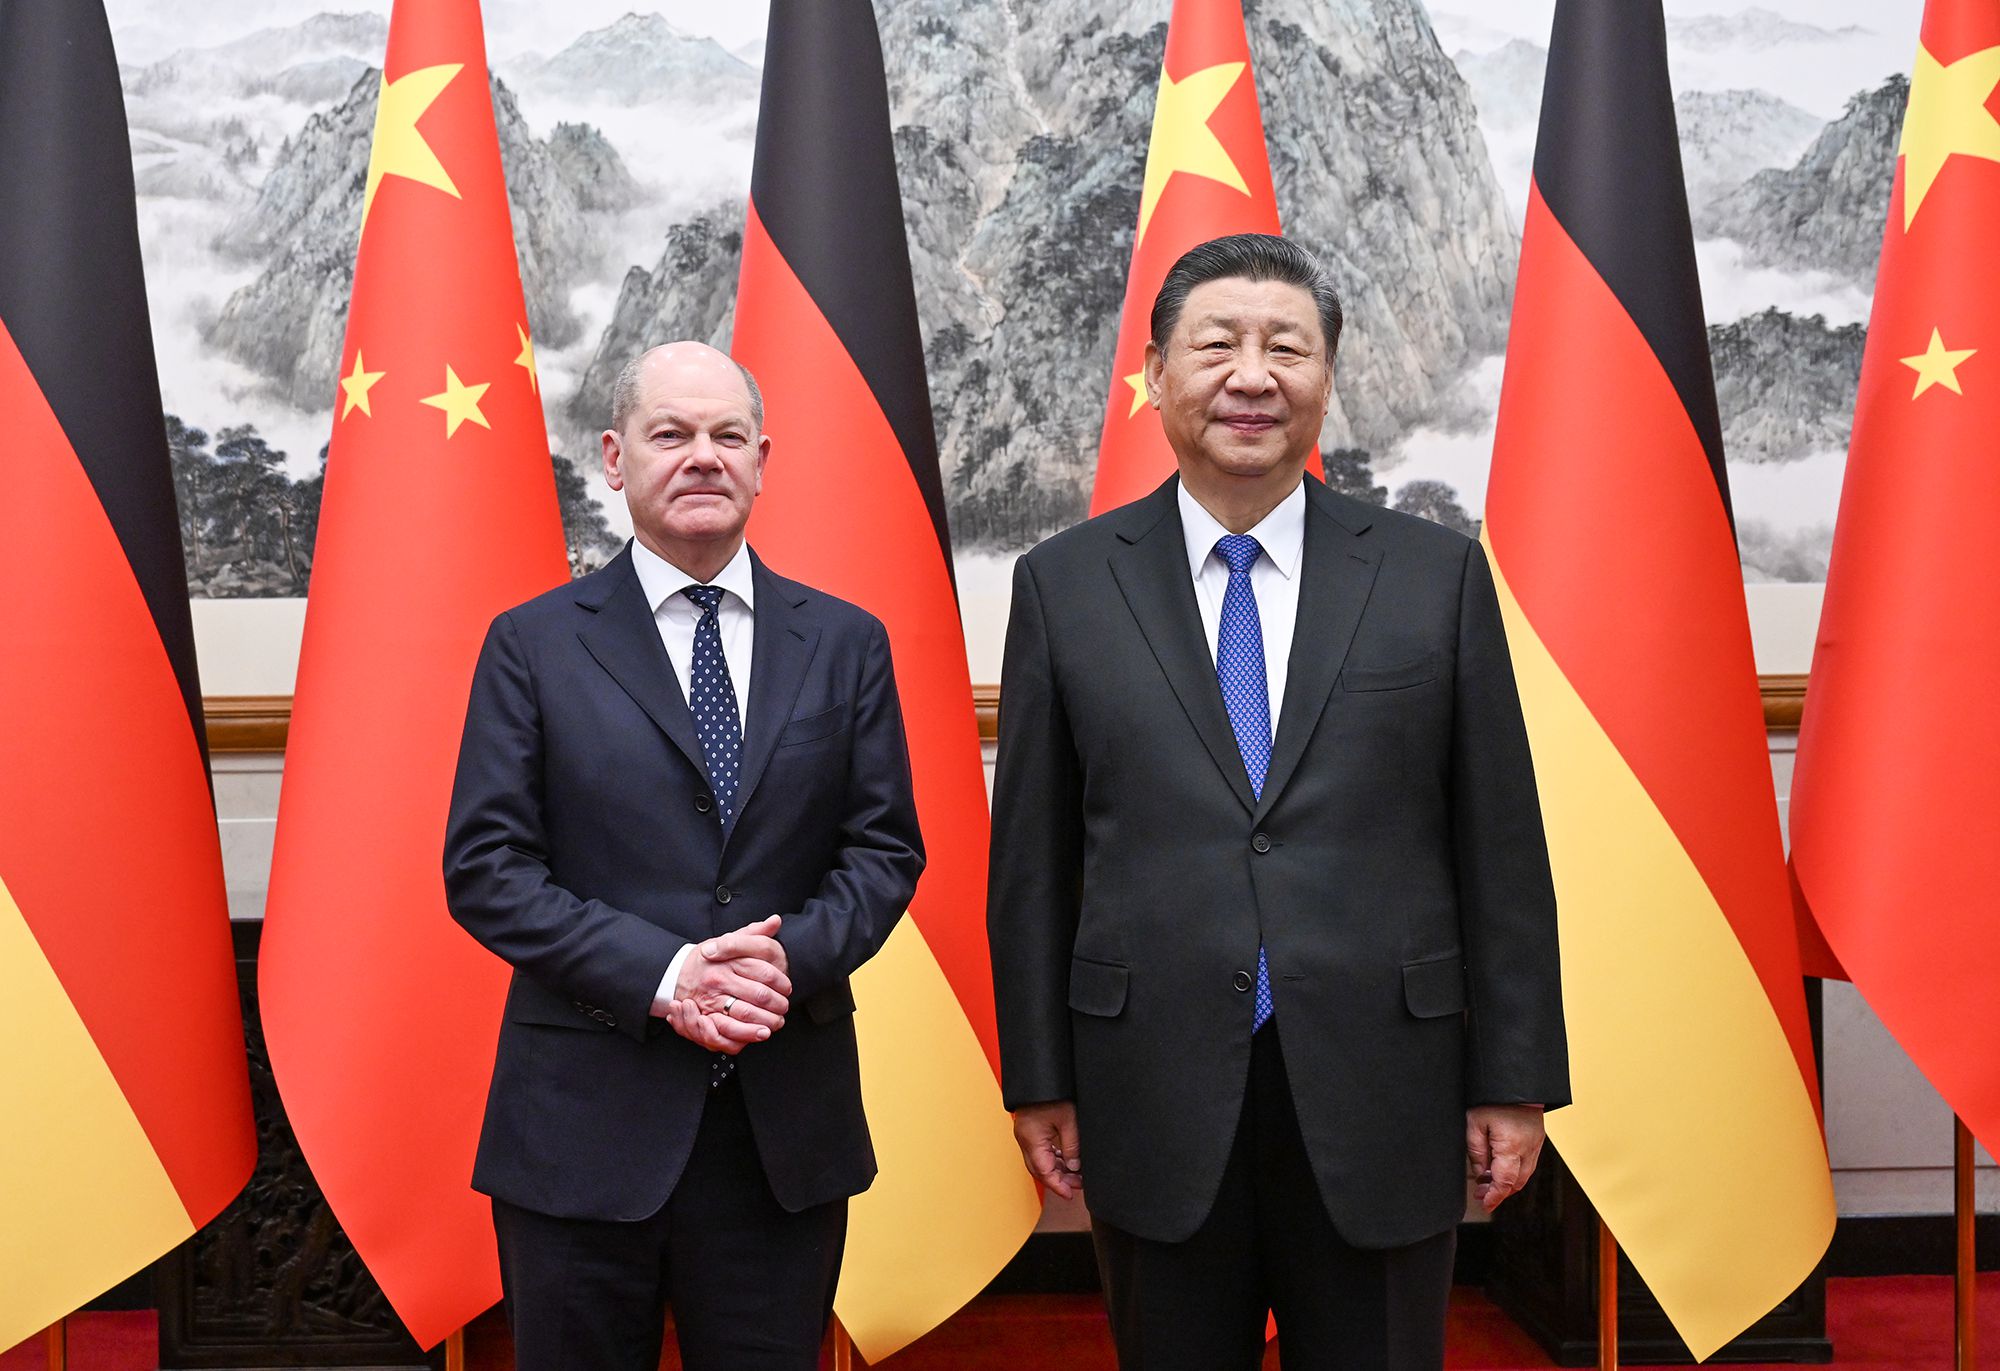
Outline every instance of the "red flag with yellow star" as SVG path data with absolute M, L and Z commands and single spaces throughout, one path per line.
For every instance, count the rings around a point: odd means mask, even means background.
M 419 1344 L 433 1345 L 500 1295 L 489 1206 L 468 1184 L 508 973 L 449 919 L 439 863 L 453 772 L 477 650 L 494 615 L 565 580 L 568 571 L 497 139 L 477 0 L 403 0 L 393 10 L 366 185 L 362 228 L 335 407 L 260 958 L 262 1016 L 270 1057 L 291 1124 L 335 1215 Z
M 1860 993 L 1961 1118 L 1988 1147 L 2000 1146 L 2000 1023 L 1991 1010 L 2000 982 L 2000 725 L 1992 710 L 1966 707 L 1965 684 L 2000 675 L 2000 565 L 1992 553 L 1992 512 L 2000 507 L 2000 205 L 2000 7 L 1987 0 L 1931 0 L 1925 10 L 1885 232 L 1822 616 L 1801 728 L 1791 802 L 1793 875 L 1810 915 Z
M 1168 270 L 1181 255 L 1204 241 L 1239 232 L 1281 232 L 1240 0 L 1175 0 L 1165 49 L 1133 251 L 1115 351 L 1090 513 L 1094 515 L 1145 496 L 1176 469 L 1175 459 L 1144 388 L 1143 367 L 1153 301 Z

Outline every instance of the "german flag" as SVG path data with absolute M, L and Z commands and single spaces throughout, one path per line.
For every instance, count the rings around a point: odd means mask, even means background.
M 404 0 L 392 10 L 340 376 L 327 378 L 333 426 L 287 754 L 260 966 L 261 1010 L 276 1079 L 302 1150 L 339 1221 L 417 1342 L 432 1346 L 500 1297 L 490 1206 L 469 1184 L 509 972 L 448 917 L 439 858 L 473 667 L 494 615 L 568 579 L 568 567 L 504 183 L 477 0 Z
M 1575 1104 L 1549 1116 L 1549 1135 L 1693 1352 L 1704 1359 L 1792 1292 L 1824 1253 L 1835 1221 L 1786 875 L 1732 518 L 1676 134 L 1660 0 L 1560 0 L 1555 15 L 1484 527 L 1534 752 L 1557 894 Z
M 836 1313 L 867 1360 L 880 1361 L 958 1310 L 1016 1253 L 1039 1217 L 1038 1195 L 1022 1167 L 999 1089 L 992 983 L 984 930 L 989 816 L 893 148 L 881 47 L 869 0 L 777 0 L 772 4 L 732 353 L 760 379 L 775 449 L 749 528 L 750 540 L 777 569 L 869 609 L 885 623 L 891 640 L 929 861 L 910 916 L 855 979 L 864 1096 L 881 1168 L 873 1187 L 853 1203 Z
M 1141 498 L 1176 470 L 1176 460 L 1146 393 L 1143 368 L 1153 302 L 1169 268 L 1188 250 L 1210 239 L 1241 232 L 1280 233 L 1279 219 L 1240 0 L 1174 0 L 1161 73 L 1126 292 L 1120 320 L 1090 513 L 1094 515 Z
M 129 144 L 110 28 L 97 0 L 14 0 L 0 7 L 0 421 L 7 433 L 0 462 L 0 951 L 0 1092 L 0 1349 L 18 1343 L 189 1237 L 237 1194 L 254 1165 L 255 1143 L 216 823 L 209 787 L 188 595 L 141 265 Z
M 2000 1146 L 2000 1020 L 1993 1012 L 2000 962 L 2000 715 L 1965 705 L 1964 684 L 2000 675 L 2000 566 L 1993 560 L 1991 519 L 2000 505 L 2000 196 L 2000 7 L 1987 0 L 1931 0 L 1925 11 L 1888 213 L 1833 550 L 1792 784 L 1793 871 L 1813 918 L 1859 991 L 1959 1116 L 1989 1148 Z

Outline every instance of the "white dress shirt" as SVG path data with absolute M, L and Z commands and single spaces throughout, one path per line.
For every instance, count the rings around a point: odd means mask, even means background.
M 1305 524 L 1306 499 L 1302 482 L 1247 533 L 1259 542 L 1262 552 L 1249 571 L 1262 634 L 1269 701 L 1269 718 L 1275 738 L 1296 627 Z M 1222 604 L 1229 578 L 1228 564 L 1213 551 L 1218 540 L 1230 532 L 1179 483 L 1177 493 L 1190 568 L 1211 661 L 1216 657 Z
M 686 587 L 704 584 L 633 539 L 630 544 L 636 573 L 685 699 L 689 690 L 695 630 L 703 611 L 681 591 Z M 754 584 L 747 542 L 709 583 L 725 591 L 717 612 L 723 652 L 738 705 L 739 724 L 746 719 L 754 634 Z
M 703 610 L 681 591 L 686 587 L 703 583 L 651 551 L 635 538 L 630 543 L 633 565 L 684 698 L 688 693 L 696 628 Z M 754 637 L 754 584 L 747 542 L 709 583 L 726 591 L 716 611 L 723 652 L 737 703 L 739 725 L 746 720 Z M 694 945 L 689 943 L 674 955 L 654 999 L 653 1014 L 664 1018 L 683 965 Z

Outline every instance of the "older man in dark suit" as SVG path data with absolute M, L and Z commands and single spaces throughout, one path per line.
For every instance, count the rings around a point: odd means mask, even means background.
M 1330 402 L 1340 305 L 1319 263 L 1283 238 L 1245 234 L 1196 247 L 1169 272 L 1153 311 L 1145 381 L 1180 468 L 1156 493 L 1047 540 L 1018 563 L 1004 665 L 989 918 L 1007 1098 L 1028 1167 L 1055 1193 L 1085 1190 L 1124 1371 L 1229 1371 L 1259 1364 L 1266 1308 L 1275 1312 L 1286 1367 L 1430 1369 L 1442 1365 L 1444 1314 L 1469 1159 L 1488 1209 L 1528 1179 L 1542 1140 L 1541 1110 L 1568 1099 L 1553 897 L 1530 756 L 1491 578 L 1479 545 L 1446 528 L 1337 495 L 1304 473 Z
M 603 451 L 607 481 L 626 496 L 636 536 L 606 568 L 501 615 L 490 630 L 473 685 L 447 835 L 445 877 L 453 916 L 514 968 L 473 1182 L 492 1197 L 509 1318 L 521 1371 L 653 1371 L 671 1303 L 684 1365 L 699 1371 L 804 1371 L 815 1366 L 843 1251 L 847 1198 L 868 1187 L 876 1169 L 861 1102 L 848 976 L 880 947 L 911 898 L 924 859 L 886 631 L 864 611 L 771 572 L 743 539 L 770 447 L 753 378 L 724 355 L 696 342 L 649 351 L 620 376 Z

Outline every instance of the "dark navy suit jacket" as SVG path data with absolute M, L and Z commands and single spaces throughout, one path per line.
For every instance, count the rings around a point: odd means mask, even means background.
M 673 1189 L 692 1147 L 707 1088 L 710 1055 L 648 1014 L 670 959 L 684 945 L 778 913 L 794 991 L 786 1026 L 738 1056 L 738 1076 L 766 1174 L 779 1201 L 791 1211 L 864 1191 L 876 1170 L 860 1097 L 849 975 L 881 946 L 908 904 L 924 861 L 889 643 L 883 625 L 859 608 L 772 573 L 754 556 L 754 645 L 736 818 L 727 830 L 719 823 L 691 715 L 627 552 L 599 571 L 500 615 L 490 629 L 474 677 L 449 818 L 443 868 L 452 916 L 514 969 L 472 1183 L 484 1193 L 556 1217 L 633 1220 L 655 1213 Z

